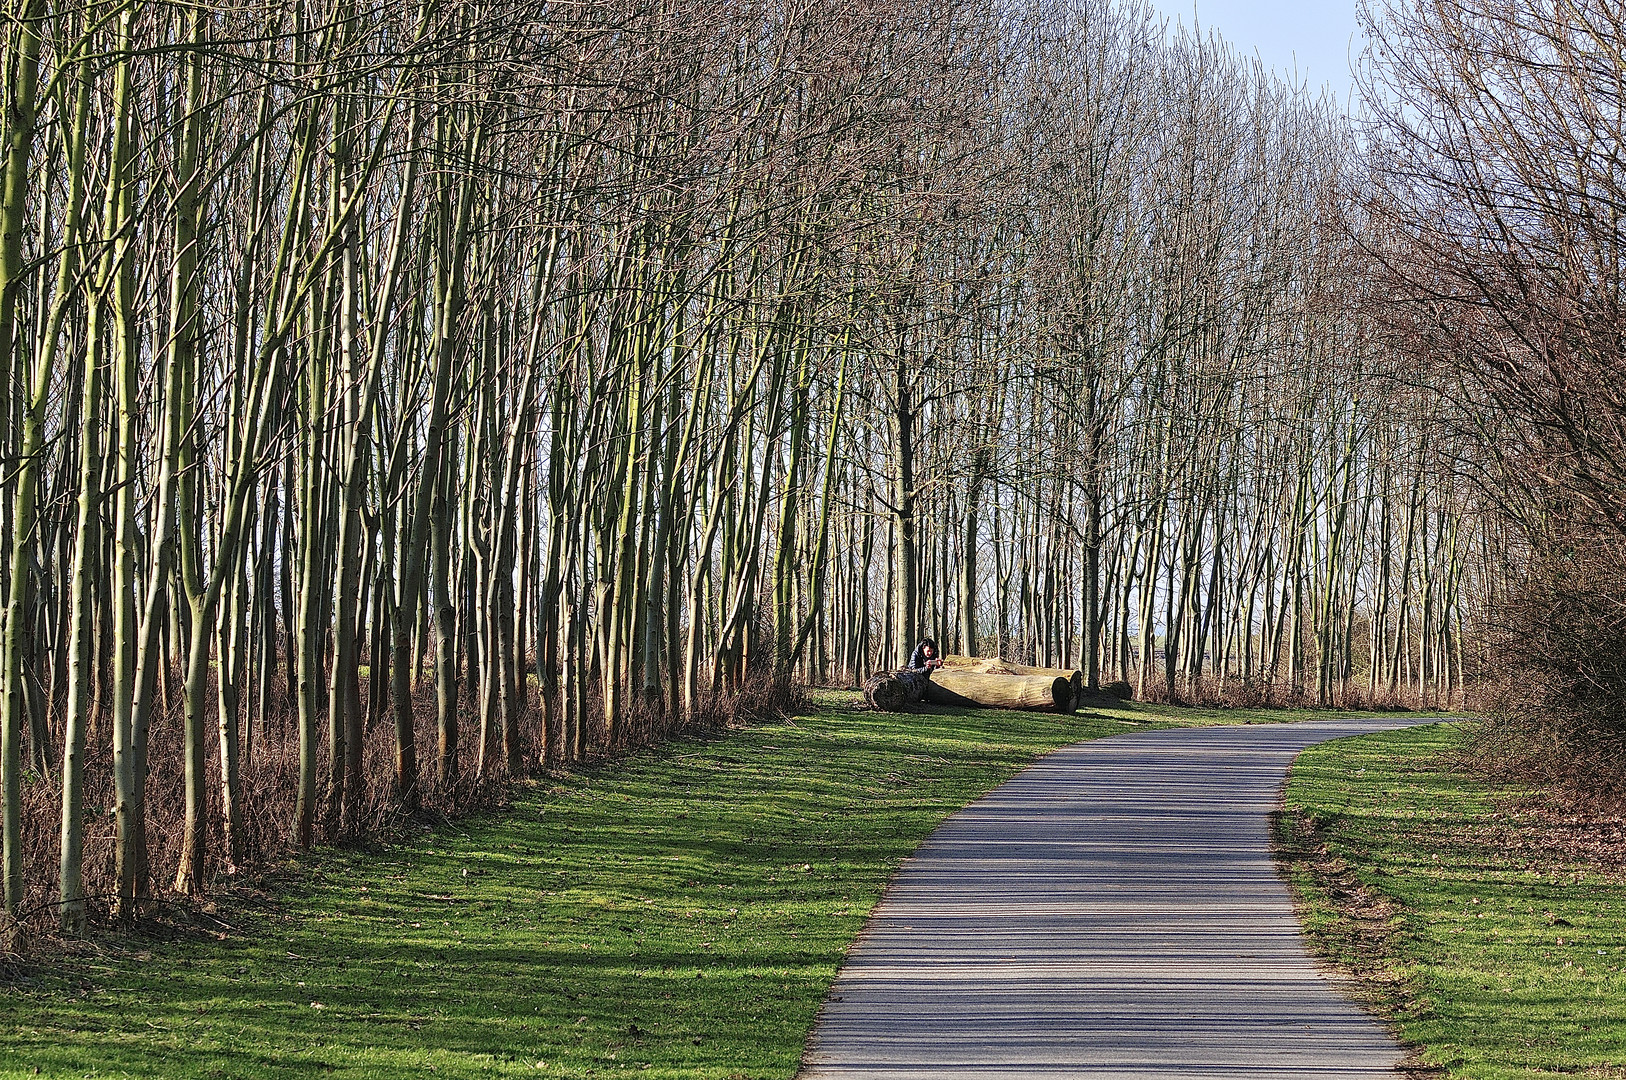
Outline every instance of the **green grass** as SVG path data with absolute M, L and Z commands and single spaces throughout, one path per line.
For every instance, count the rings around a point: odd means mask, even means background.
M 124 939 L 31 973 L 20 985 L 0 990 L 0 1076 L 229 1078 L 362 1077 L 614 1076 L 752 1078 L 789 1076 L 843 953 L 899 862 L 940 820 L 1054 747 L 1131 728 L 1121 719 L 950 710 L 896 716 L 855 712 L 851 695 L 824 695 L 812 715 L 703 740 L 686 740 L 547 785 L 524 787 L 503 814 L 465 820 L 410 843 L 365 852 L 323 851 L 289 874 L 274 906 L 222 915 L 234 928 L 224 941 L 197 934 L 185 940 Z
M 946 709 L 897 716 L 853 711 L 854 695 L 822 694 L 813 714 L 704 740 L 687 740 L 519 792 L 506 812 L 467 820 L 385 850 L 321 852 L 286 873 L 274 904 L 221 908 L 230 934 L 112 939 L 0 989 L 0 1076 L 211 1078 L 576 1076 L 764 1079 L 793 1075 L 812 1022 L 848 946 L 898 864 L 942 820 L 1052 747 L 1151 725 L 1295 721 L 1332 713 L 1181 710 L 1131 704 L 1075 717 Z
M 1291 773 L 1279 835 L 1292 858 L 1290 874 L 1301 899 L 1312 941 L 1327 957 L 1360 974 L 1378 1009 L 1393 1018 L 1400 1036 L 1443 1076 L 1497 1080 L 1574 1076 L 1626 1077 L 1626 880 L 1545 846 L 1542 815 L 1519 811 L 1508 791 L 1494 790 L 1451 765 L 1449 753 L 1462 735 L 1453 725 L 1438 725 L 1324 744 L 1304 752 Z

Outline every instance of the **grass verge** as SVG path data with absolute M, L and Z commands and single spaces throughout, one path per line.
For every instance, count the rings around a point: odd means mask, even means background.
M 1452 763 L 1462 733 L 1452 725 L 1437 725 L 1321 744 L 1301 754 L 1289 777 L 1276 834 L 1313 948 L 1356 977 L 1359 988 L 1416 1051 L 1422 1075 L 1481 1080 L 1522 1080 L 1563 1076 L 1626 1077 L 1626 879 L 1619 866 L 1599 861 L 1594 825 L 1568 818 L 1526 792 L 1487 785 Z
M 1131 727 L 1118 719 L 946 710 L 898 716 L 855 712 L 851 695 L 825 695 L 813 714 L 702 740 L 691 739 L 519 791 L 506 812 L 463 820 L 410 843 L 368 851 L 323 851 L 288 875 L 274 902 L 232 911 L 221 934 L 110 939 L 31 971 L 0 993 L 0 1076 L 209 1078 L 591 1076 L 755 1078 L 793 1074 L 808 1030 L 848 945 L 898 864 L 940 820 L 1054 747 Z
M 942 709 L 896 716 L 853 711 L 854 695 L 822 694 L 813 714 L 705 739 L 690 739 L 518 791 L 505 812 L 466 819 L 403 845 L 315 854 L 287 874 L 273 902 L 222 905 L 220 932 L 103 939 L 0 988 L 0 1076 L 201 1078 L 619 1076 L 752 1080 L 793 1075 L 812 1022 L 848 946 L 899 863 L 942 819 L 1056 746 L 1140 727 L 1308 719 L 1334 714 L 1270 711 L 1204 711 L 1129 704 L 1078 716 Z

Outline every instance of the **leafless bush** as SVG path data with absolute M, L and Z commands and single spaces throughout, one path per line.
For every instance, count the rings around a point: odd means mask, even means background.
M 1626 544 L 1614 536 L 1596 534 L 1559 543 L 1533 559 L 1492 620 L 1490 646 L 1502 664 L 1495 678 L 1486 681 L 1481 700 L 1484 717 L 1470 746 L 1482 765 L 1511 779 L 1559 788 L 1571 797 L 1608 804 L 1626 800 L 1626 601 Z

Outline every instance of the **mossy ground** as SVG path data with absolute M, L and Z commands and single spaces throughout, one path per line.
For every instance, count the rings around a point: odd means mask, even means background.
M 1462 734 L 1454 725 L 1437 725 L 1323 744 L 1304 752 L 1292 770 L 1278 832 L 1314 946 L 1338 964 L 1361 975 L 1360 983 L 1433 1075 L 1480 1080 L 1529 1080 L 1561 1076 L 1626 1077 L 1626 875 L 1553 842 L 1552 820 L 1528 793 L 1489 786 L 1453 762 Z
M 854 711 L 855 695 L 824 693 L 808 715 L 663 747 L 519 790 L 507 811 L 460 821 L 405 843 L 365 851 L 320 851 L 285 871 L 271 901 L 222 901 L 218 937 L 205 917 L 193 933 L 108 938 L 34 969 L 0 992 L 0 1076 L 201 1078 L 615 1076 L 735 1079 L 789 1077 L 843 954 L 899 863 L 942 819 L 1057 746 L 1140 727 L 1175 723 L 1270 722 L 1324 715 L 1299 712 L 1200 712 L 1132 705 L 1073 716 L 943 709 L 894 716 Z

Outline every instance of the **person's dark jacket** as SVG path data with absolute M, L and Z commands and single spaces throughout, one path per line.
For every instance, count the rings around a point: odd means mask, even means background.
M 908 664 L 909 670 L 928 670 L 928 659 L 925 654 L 925 642 L 923 642 L 915 647 Z M 941 659 L 933 646 L 933 655 L 930 659 L 937 660 Z

